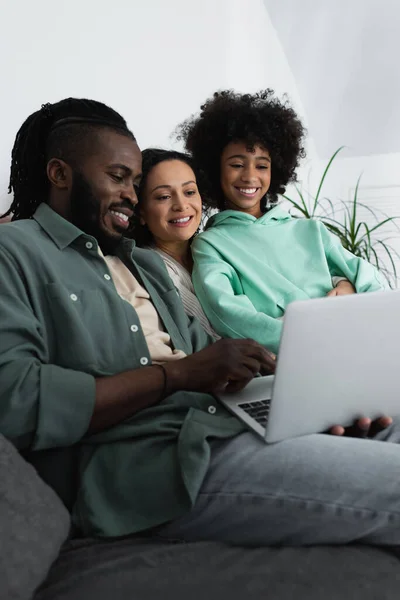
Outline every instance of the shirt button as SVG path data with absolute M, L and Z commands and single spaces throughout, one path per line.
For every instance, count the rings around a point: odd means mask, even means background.
M 108 282 L 111 278 L 110 275 L 106 274 L 104 274 L 104 280 L 105 278 Z
M 77 295 L 73 294 L 70 294 L 70 299 L 73 301 L 77 301 L 78 299 Z
M 147 357 L 141 357 L 140 360 L 141 365 L 145 366 L 145 365 L 149 364 L 147 363 L 149 362 Z
M 89 241 L 85 243 L 85 245 L 88 250 L 89 248 L 89 250 L 93 248 L 93 243 Z
M 135 333 L 138 331 L 138 326 L 136 325 L 131 325 L 130 330 Z
M 216 412 L 216 407 L 212 405 L 211 404 L 208 408 L 209 415 L 210 414 L 215 414 Z

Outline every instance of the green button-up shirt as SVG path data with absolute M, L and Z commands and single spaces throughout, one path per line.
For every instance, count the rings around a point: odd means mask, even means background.
M 151 358 L 136 310 L 118 295 L 104 259 L 99 256 L 97 241 L 58 215 L 47 204 L 41 204 L 32 219 L 0 225 L 0 429 L 35 465 L 39 472 L 73 509 L 74 520 L 83 533 L 106 536 L 125 535 L 164 523 L 180 516 L 193 505 L 208 468 L 210 454 L 209 439 L 231 437 L 243 430 L 243 426 L 209 395 L 184 391 L 173 394 L 158 404 L 143 410 L 117 426 L 94 436 L 86 435 L 95 404 L 95 377 L 110 375 L 151 364 Z M 190 354 L 206 346 L 210 341 L 197 321 L 186 316 L 179 296 L 159 256 L 153 251 L 136 248 L 133 240 L 123 239 L 116 253 L 148 292 L 174 347 Z

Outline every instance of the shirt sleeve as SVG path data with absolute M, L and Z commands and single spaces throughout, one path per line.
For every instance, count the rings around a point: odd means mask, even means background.
M 24 277 L 10 254 L 3 247 L 0 252 L 0 432 L 12 441 L 20 449 L 38 450 L 42 449 L 69 446 L 80 440 L 86 433 L 93 413 L 95 401 L 95 379 L 91 375 L 63 368 L 49 363 L 47 346 L 43 326 L 35 314 L 31 301 L 29 291 L 24 284 Z
M 340 282 L 342 281 L 346 281 L 348 280 L 344 277 L 337 276 L 333 276 L 332 279 L 332 286 L 333 288 L 337 287 Z
M 253 304 L 246 295 L 235 291 L 233 284 L 237 278 L 235 271 L 227 262 L 222 259 L 218 252 L 205 241 L 198 239 L 192 249 L 194 260 L 193 281 L 196 293 L 206 315 L 217 333 L 223 337 L 234 338 L 249 338 L 253 339 L 271 351 L 277 353 L 282 330 L 282 321 L 257 311 Z
M 325 226 L 321 223 L 321 233 L 325 249 L 325 253 L 329 268 L 332 278 L 337 277 L 344 277 L 355 286 L 357 293 L 377 291 L 389 288 L 384 279 L 376 268 L 372 264 L 365 260 L 354 255 L 343 247 L 338 237 L 330 233 Z

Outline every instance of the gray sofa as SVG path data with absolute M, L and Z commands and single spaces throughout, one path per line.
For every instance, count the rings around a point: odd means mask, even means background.
M 106 541 L 92 539 L 68 540 L 70 522 L 67 511 L 52 490 L 40 480 L 33 468 L 21 458 L 12 445 L 0 436 L 0 600 L 117 600 L 178 599 L 183 598 L 211 600 L 224 597 L 235 599 L 252 598 L 278 600 L 300 599 L 313 600 L 392 600 L 400 598 L 400 556 L 393 549 L 356 546 L 334 547 L 244 549 L 215 543 L 192 543 L 184 544 L 160 542 L 147 538 L 128 538 Z

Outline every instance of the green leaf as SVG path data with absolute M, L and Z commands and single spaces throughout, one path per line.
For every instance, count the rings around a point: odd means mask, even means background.
M 304 199 L 303 195 L 301 191 L 298 187 L 299 186 L 295 185 L 295 188 L 301 200 L 305 213 L 309 215 L 310 214 L 309 211 L 308 207 Z
M 371 233 L 376 230 L 378 229 L 387 223 L 394 220 L 393 219 L 399 218 L 397 217 L 388 217 L 388 218 L 381 222 L 376 225 L 370 229 L 369 228 L 369 233 Z
M 317 193 L 314 200 L 314 204 L 312 214 L 315 214 L 316 207 L 317 207 L 320 194 L 321 190 L 327 174 L 332 163 L 338 154 L 345 146 L 341 146 L 332 156 L 329 161 L 325 169 L 318 188 Z
M 293 207 L 301 213 L 306 218 L 310 218 L 310 217 L 307 212 L 305 212 L 303 208 L 297 203 L 293 200 L 285 196 L 282 196 L 291 203 Z
M 326 215 L 327 216 L 330 214 L 334 214 L 335 212 L 334 206 L 333 202 L 329 199 L 328 198 L 324 198 L 324 202 L 325 200 L 329 205 L 331 213 L 327 213 L 327 209 L 326 211 L 325 207 L 322 207 L 322 215 Z
M 369 246 L 369 250 L 371 254 L 373 254 L 375 261 L 375 265 L 378 270 L 379 270 L 380 261 L 376 251 L 375 250 L 372 246 Z
M 393 260 L 393 258 L 387 246 L 384 242 L 380 241 L 376 242 L 381 245 L 384 249 L 387 254 L 388 257 L 391 264 L 392 270 L 393 270 L 394 278 L 397 279 L 397 272 L 395 264 Z
M 352 206 L 352 217 L 350 229 L 354 232 L 356 227 L 357 205 L 358 191 L 361 178 L 361 174 L 357 181 L 357 182 L 354 194 Z

